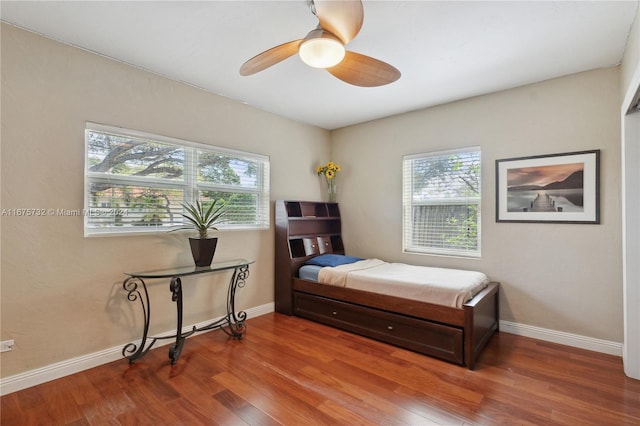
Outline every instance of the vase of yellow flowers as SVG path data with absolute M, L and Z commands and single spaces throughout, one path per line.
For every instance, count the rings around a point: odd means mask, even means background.
M 329 202 L 337 202 L 337 189 L 335 181 L 337 173 L 341 171 L 341 167 L 337 164 L 331 161 L 323 165 L 317 166 L 316 172 L 319 176 L 323 176 L 327 184 L 328 191 L 329 197 Z

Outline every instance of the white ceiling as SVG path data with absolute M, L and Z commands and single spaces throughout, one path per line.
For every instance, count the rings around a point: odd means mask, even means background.
M 364 1 L 364 24 L 360 33 L 346 48 L 391 63 L 403 73 L 401 79 L 389 85 L 375 88 L 355 87 L 342 82 L 325 71 L 309 68 L 296 56 L 253 76 L 241 77 L 237 71 L 244 61 L 273 46 L 305 36 L 317 23 L 305 0 L 287 1 L 4 1 L 0 2 L 0 15 L 4 21 L 89 50 L 301 122 L 331 129 L 592 69 L 619 64 L 639 1 Z

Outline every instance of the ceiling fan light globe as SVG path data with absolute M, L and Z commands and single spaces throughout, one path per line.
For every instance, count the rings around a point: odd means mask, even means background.
M 345 48 L 341 42 L 332 38 L 323 38 L 313 38 L 305 40 L 300 46 L 299 51 L 299 55 L 303 62 L 312 67 L 319 68 L 327 68 L 335 66 L 342 61 L 345 55 Z

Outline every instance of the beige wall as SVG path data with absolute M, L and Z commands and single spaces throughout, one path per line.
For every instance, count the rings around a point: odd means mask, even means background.
M 621 232 L 620 166 L 619 69 L 615 67 L 583 73 L 346 128 L 332 132 L 332 157 L 343 167 L 338 198 L 343 216 L 344 241 L 348 254 L 419 264 L 480 270 L 501 283 L 501 319 L 616 342 L 622 342 Z M 465 147 L 476 145 L 482 147 L 482 258 L 478 260 L 403 254 L 401 234 L 401 163 L 403 155 Z M 601 225 L 495 223 L 495 159 L 586 150 L 601 149 Z
M 271 198 L 321 198 L 321 188 L 314 172 L 316 165 L 328 158 L 330 135 L 327 131 L 294 122 L 244 105 L 3 24 L 1 33 L 2 123 L 1 204 L 4 209 L 27 208 L 83 209 L 84 131 L 85 121 L 114 125 L 192 141 L 269 155 L 271 162 Z M 2 218 L 1 339 L 15 339 L 14 351 L 1 354 L 2 377 L 8 376 L 127 343 L 138 338 L 141 331 L 140 306 L 127 302 L 121 287 L 124 272 L 191 263 L 186 234 L 173 233 L 152 236 L 84 238 L 82 217 L 6 217 Z M 273 302 L 273 234 L 272 230 L 221 233 L 216 259 L 255 258 L 247 286 L 238 292 L 238 308 L 243 309 Z M 212 285 L 206 278 L 185 280 L 185 324 L 196 323 L 223 314 L 227 274 L 221 274 Z M 174 328 L 175 308 L 170 301 L 167 283 L 160 282 L 152 286 L 153 312 L 153 330 L 160 332 Z

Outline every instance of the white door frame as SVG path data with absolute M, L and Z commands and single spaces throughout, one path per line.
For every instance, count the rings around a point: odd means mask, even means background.
M 623 355 L 624 371 L 627 376 L 640 380 L 640 189 L 640 110 L 629 111 L 631 105 L 637 101 L 636 94 L 640 92 L 640 67 L 638 67 L 633 76 L 621 107 L 622 143 L 622 226 L 623 260 L 624 332 Z

